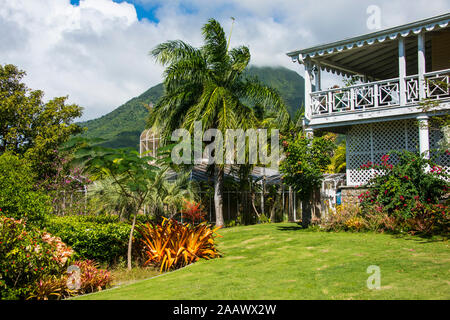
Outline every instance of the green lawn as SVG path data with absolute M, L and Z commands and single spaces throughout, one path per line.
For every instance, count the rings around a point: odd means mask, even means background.
M 281 223 L 228 228 L 221 231 L 220 249 L 224 254 L 223 258 L 207 261 L 200 261 L 183 269 L 156 277 L 93 294 L 76 297 L 80 299 L 193 299 L 199 300 L 255 299 L 450 299 L 450 253 L 448 241 L 442 240 L 433 241 L 416 237 L 396 237 L 391 235 L 367 233 L 331 233 L 302 230 L 295 224 Z M 381 270 L 381 289 L 367 289 L 366 280 L 370 276 L 366 271 L 369 265 L 378 265 Z

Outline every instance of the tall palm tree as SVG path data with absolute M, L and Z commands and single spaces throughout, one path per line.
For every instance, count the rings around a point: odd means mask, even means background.
M 149 53 L 155 58 L 157 62 L 166 67 L 164 75 L 164 84 L 165 92 L 161 99 L 151 111 L 148 125 L 160 128 L 163 133 L 163 140 L 167 141 L 174 129 L 185 128 L 193 132 L 195 121 L 201 121 L 203 130 L 214 128 L 218 129 L 225 133 L 226 129 L 241 129 L 256 128 L 258 122 L 253 108 L 260 105 L 268 110 L 277 110 L 280 123 L 289 121 L 285 105 L 277 91 L 264 85 L 254 78 L 246 78 L 243 73 L 250 61 L 250 52 L 246 46 L 240 46 L 229 50 L 225 34 L 220 24 L 215 19 L 211 19 L 201 28 L 205 43 L 202 47 L 196 48 L 180 40 L 170 41 L 160 44 Z M 216 219 L 216 226 L 224 226 L 222 207 L 224 168 L 222 164 L 214 164 L 214 196 Z

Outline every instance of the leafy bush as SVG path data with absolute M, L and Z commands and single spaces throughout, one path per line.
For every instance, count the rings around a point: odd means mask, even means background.
M 412 218 L 414 213 L 413 208 L 416 208 L 416 202 L 432 204 L 437 204 L 439 201 L 448 190 L 448 180 L 450 176 L 439 166 L 431 159 L 427 159 L 417 153 L 405 152 L 392 152 L 392 154 L 398 158 L 397 164 L 393 165 L 389 163 L 390 155 L 384 155 L 381 159 L 381 164 L 368 162 L 360 167 L 364 170 L 374 170 L 376 174 L 368 183 L 370 189 L 359 196 L 361 204 L 364 209 L 374 206 L 385 212 L 389 215 L 401 216 L 405 219 Z
M 414 234 L 416 233 L 423 234 L 449 234 L 450 228 L 450 212 L 448 207 L 442 204 L 425 204 L 417 202 L 416 206 L 412 210 L 412 218 L 407 219 L 406 222 L 410 232 Z
M 79 267 L 81 271 L 81 286 L 77 293 L 84 294 L 102 290 L 110 285 L 112 281 L 112 277 L 110 272 L 104 269 L 99 269 L 99 264 L 91 260 L 86 260 L 84 261 L 75 261 L 73 264 Z
M 176 269 L 192 263 L 200 259 L 212 259 L 220 256 L 214 241 L 218 228 L 213 229 L 204 222 L 198 225 L 182 224 L 173 219 L 164 219 L 161 224 L 150 223 L 137 225 L 137 229 L 142 238 L 146 260 L 144 265 L 153 265 L 160 268 L 160 272 L 172 269 Z
M 100 263 L 114 264 L 118 262 L 120 258 L 126 257 L 129 236 L 131 227 L 128 223 L 119 221 L 117 216 L 103 215 L 105 216 L 74 216 L 52 217 L 47 225 L 47 230 L 52 233 L 58 236 L 75 250 L 77 259 L 87 259 L 94 260 Z
M 0 299 L 16 299 L 25 298 L 32 292 L 34 284 L 43 277 L 53 275 L 58 276 L 65 272 L 69 260 L 73 254 L 73 250 L 65 245 L 60 239 L 49 234 L 27 226 L 24 220 L 17 220 L 0 215 Z
M 0 158 L 0 206 L 3 215 L 16 219 L 24 219 L 28 225 L 32 225 L 41 226 L 45 221 L 46 215 L 50 213 L 52 209 L 50 201 L 50 197 L 46 195 L 40 190 L 35 190 L 34 183 L 34 175 L 30 163 L 10 153 L 4 153 Z
M 308 138 L 304 135 L 299 135 L 294 139 L 289 139 L 283 140 L 283 146 L 286 152 L 286 157 L 280 164 L 280 171 L 283 175 L 282 179 L 287 184 L 291 186 L 303 199 L 308 199 L 311 195 L 312 190 L 320 186 L 323 179 L 323 174 L 330 163 L 330 159 L 334 150 L 335 146 L 330 136 Z
M 46 300 L 57 299 L 57 300 L 71 296 L 75 294 L 75 292 L 67 288 L 67 275 L 59 276 L 51 275 L 42 277 L 35 285 L 26 300 Z
M 338 205 L 335 213 L 331 212 L 328 216 L 326 220 L 322 222 L 321 227 L 326 231 L 351 231 L 349 230 L 358 231 L 364 228 L 364 223 L 361 217 L 361 212 L 359 207 L 350 205 Z

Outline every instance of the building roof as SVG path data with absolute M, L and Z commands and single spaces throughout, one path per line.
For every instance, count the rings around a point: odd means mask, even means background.
M 416 38 L 418 33 L 425 32 L 438 32 L 444 29 L 449 30 L 450 24 L 450 13 L 441 15 L 395 27 L 382 30 L 342 40 L 294 51 L 287 53 L 294 61 L 298 59 L 300 63 L 307 59 L 311 59 L 315 62 L 319 62 L 322 70 L 325 70 L 344 75 L 362 74 L 377 79 L 386 79 L 394 77 L 398 74 L 398 56 L 397 41 L 393 41 L 401 37 L 405 38 L 406 51 L 410 53 L 411 59 L 407 73 L 414 74 L 416 70 L 417 64 L 413 59 L 418 57 L 411 54 L 417 49 L 417 43 Z M 426 47 L 431 47 L 431 39 L 429 36 L 426 40 Z

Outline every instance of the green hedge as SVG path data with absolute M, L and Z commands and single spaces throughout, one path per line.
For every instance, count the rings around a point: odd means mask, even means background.
M 66 216 L 62 217 L 54 217 L 50 218 L 46 229 L 51 233 L 59 237 L 76 252 L 77 259 L 92 259 L 100 263 L 115 264 L 121 259 L 126 259 L 129 235 L 131 226 L 125 222 L 120 222 L 116 216 Z

